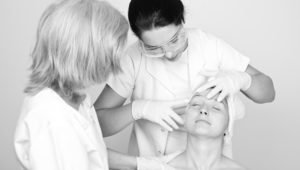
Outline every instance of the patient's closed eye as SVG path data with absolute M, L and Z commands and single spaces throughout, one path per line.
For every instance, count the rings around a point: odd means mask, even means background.
M 221 108 L 216 106 L 214 106 L 213 109 L 219 111 L 221 111 Z
M 211 108 L 217 111 L 221 111 L 224 110 L 224 105 L 222 104 L 216 104 Z
M 197 104 L 192 104 L 192 107 L 195 109 L 200 109 L 201 107 L 201 105 Z
M 197 101 L 193 101 L 191 104 L 191 106 L 194 108 L 198 108 L 196 109 L 200 108 L 199 109 L 204 105 L 204 101 L 203 100 L 199 100 Z
M 216 110 L 220 111 L 222 109 L 216 106 L 214 106 L 213 109 Z

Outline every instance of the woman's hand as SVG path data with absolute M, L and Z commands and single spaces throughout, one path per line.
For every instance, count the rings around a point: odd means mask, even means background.
M 184 100 L 162 101 L 140 100 L 137 100 L 132 102 L 132 115 L 135 120 L 142 119 L 146 119 L 150 121 L 154 122 L 160 125 L 166 129 L 166 130 L 171 131 L 174 129 L 179 129 L 178 124 L 182 125 L 183 121 L 181 117 L 173 110 L 176 108 L 184 107 L 188 104 L 188 100 Z
M 218 94 L 219 94 L 218 98 L 216 100 L 221 101 L 226 97 L 230 95 L 234 95 L 235 94 L 241 90 L 245 91 L 251 86 L 251 82 L 252 78 L 251 77 L 248 73 L 239 71 L 220 71 L 216 76 L 211 79 L 205 84 L 196 90 L 196 92 L 202 92 L 206 90 L 211 88 L 211 90 L 206 97 L 210 98 Z

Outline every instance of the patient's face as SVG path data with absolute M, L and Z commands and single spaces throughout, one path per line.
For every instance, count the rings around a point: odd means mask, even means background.
M 206 96 L 209 91 L 208 89 L 207 91 L 200 93 L 195 94 L 190 101 L 186 111 L 185 118 L 185 130 L 192 135 L 200 136 L 217 137 L 221 135 L 223 136 L 225 131 L 228 127 L 229 117 L 226 99 L 221 102 L 217 102 L 217 96 L 211 99 L 207 99 Z

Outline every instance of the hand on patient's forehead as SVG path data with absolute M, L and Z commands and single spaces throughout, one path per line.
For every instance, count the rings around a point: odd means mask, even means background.
M 207 97 L 207 93 L 208 95 L 212 89 L 210 89 L 212 88 L 208 89 L 202 92 L 198 92 L 194 93 L 194 94 L 190 101 L 189 100 L 189 105 L 194 104 L 198 102 L 202 102 L 201 103 L 205 100 L 206 101 L 214 101 L 216 102 L 225 104 L 226 102 L 226 100 L 218 101 L 217 98 L 218 100 L 218 96 L 219 94 L 216 95 L 212 97 L 211 98 Z
M 208 88 L 210 89 L 207 89 L 203 91 L 199 92 L 200 91 L 195 92 L 191 100 L 195 97 L 200 97 L 200 96 L 208 99 L 217 100 L 218 94 L 215 95 L 211 97 L 206 96 L 214 89 L 212 88 Z

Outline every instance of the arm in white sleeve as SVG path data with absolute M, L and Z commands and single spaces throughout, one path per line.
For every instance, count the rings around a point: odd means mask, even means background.
M 241 89 L 242 91 L 248 98 L 257 103 L 263 103 L 270 102 L 274 101 L 275 97 L 275 89 L 273 83 L 272 78 L 257 69 L 249 64 L 250 61 L 249 58 L 243 55 L 233 48 L 228 44 L 225 42 L 221 40 L 217 40 L 217 46 L 218 54 L 221 60 L 220 68 L 223 70 L 233 70 L 242 72 L 246 73 L 244 77 L 249 77 L 250 75 L 251 80 L 246 87 L 247 88 Z

